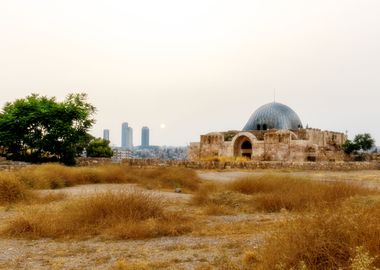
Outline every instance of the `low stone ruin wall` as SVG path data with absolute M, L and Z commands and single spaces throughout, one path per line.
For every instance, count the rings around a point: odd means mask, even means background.
M 186 160 L 180 161 L 151 159 L 124 159 L 121 163 L 128 166 L 141 167 L 183 167 L 197 169 L 213 170 L 236 169 L 244 169 L 248 170 L 263 169 L 282 169 L 305 170 L 313 170 L 317 171 L 336 170 L 342 171 L 347 170 L 376 170 L 380 169 L 380 161 L 362 162 L 276 162 L 264 161 L 232 162 L 228 161 L 224 162 L 216 161 L 192 161 Z M 108 158 L 77 158 L 77 166 L 99 166 L 113 163 L 112 159 Z M 2 160 L 4 161 L 0 161 L 0 171 L 11 171 L 20 169 L 32 165 L 28 163 Z
M 110 158 L 93 158 L 81 157 L 76 159 L 76 166 L 96 166 L 110 164 L 112 163 L 112 159 Z
M 12 171 L 21 169 L 28 166 L 31 166 L 32 164 L 24 162 L 6 160 L 5 158 L 0 157 L 0 171 Z M 108 158 L 76 158 L 77 166 L 95 166 L 104 165 L 112 163 L 112 159 Z
M 4 159 L 5 160 L 0 160 L 0 171 L 11 171 L 18 170 L 31 165 L 30 163 L 22 162 L 12 161 L 8 161 Z
M 380 163 L 380 153 L 373 153 L 372 155 L 371 153 L 370 159 L 374 161 L 379 161 Z
M 168 161 L 153 159 L 125 159 L 122 163 L 129 166 L 144 167 L 168 167 L 172 166 L 177 167 L 184 167 L 198 169 L 245 169 L 249 170 L 262 169 L 283 169 L 306 170 L 337 170 L 341 171 L 348 170 L 375 170 L 380 169 L 380 162 L 273 162 L 265 161 L 255 162 L 251 161 L 245 162 L 238 162 L 198 161 Z

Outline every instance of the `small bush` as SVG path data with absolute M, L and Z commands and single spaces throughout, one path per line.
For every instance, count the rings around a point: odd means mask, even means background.
M 200 206 L 209 203 L 210 200 L 209 195 L 217 192 L 221 190 L 223 190 L 222 187 L 222 185 L 218 185 L 217 183 L 213 182 L 206 182 L 205 184 L 204 182 L 193 196 L 191 200 L 191 203 L 194 205 Z
M 206 214 L 211 215 L 223 215 L 232 214 L 236 212 L 250 212 L 247 208 L 251 208 L 252 201 L 251 197 L 234 191 L 226 190 L 223 184 L 205 183 L 199 189 L 193 196 L 191 200 L 191 204 L 198 206 L 203 206 Z
M 271 192 L 278 189 L 283 189 L 287 186 L 290 186 L 300 181 L 306 180 L 302 178 L 303 179 L 292 177 L 286 176 L 266 175 L 261 176 L 253 176 L 243 177 L 231 182 L 226 185 L 226 188 L 230 190 L 245 194 L 250 195 L 258 193 L 266 193 Z
M 321 207 L 334 204 L 356 195 L 367 195 L 375 193 L 371 190 L 354 184 L 339 182 L 325 182 L 309 181 L 304 178 L 288 176 L 283 177 L 281 176 L 266 175 L 258 177 L 248 177 L 237 180 L 226 185 L 228 189 L 245 194 L 255 195 L 253 200 L 257 210 L 269 212 L 276 212 L 284 209 L 292 211 L 295 210 L 297 211 L 315 207 Z
M 283 209 L 290 211 L 303 211 L 308 209 L 319 208 L 336 205 L 353 196 L 374 194 L 373 190 L 349 183 L 337 182 L 325 182 L 311 181 L 304 178 L 289 176 L 264 175 L 262 176 L 255 176 L 245 177 L 226 184 L 203 184 L 194 195 L 191 201 L 193 205 L 201 206 L 205 207 L 206 213 L 212 215 L 233 213 L 234 212 L 251 212 L 255 210 L 267 212 L 277 212 Z
M 336 269 L 340 268 L 345 269 L 360 269 L 359 265 L 367 265 L 368 269 L 372 269 L 380 266 L 380 229 L 380 202 L 375 202 L 364 204 L 354 204 L 351 202 L 347 202 L 339 207 L 334 209 L 320 210 L 316 212 L 285 223 L 274 232 L 272 236 L 267 239 L 267 243 L 261 250 L 259 254 L 262 262 L 259 269 L 273 269 L 275 265 L 279 269 L 286 269 L 297 268 L 301 263 L 305 265 L 307 269 L 313 270 L 320 269 Z
M 67 195 L 63 193 L 56 193 L 40 194 L 30 193 L 30 194 L 29 198 L 25 200 L 25 203 L 28 204 L 48 204 L 48 203 L 60 201 L 66 199 Z
M 243 260 L 244 265 L 249 266 L 254 264 L 258 262 L 257 257 L 257 255 L 255 251 L 249 250 L 244 253 Z
M 0 177 L 0 204 L 5 204 L 18 202 L 24 200 L 28 195 L 28 193 L 26 189 L 23 184 L 18 179 L 14 174 L 1 172 Z
M 146 238 L 167 235 L 179 235 L 189 231 L 190 227 L 184 218 L 174 214 L 164 211 L 164 205 L 161 199 L 148 193 L 140 192 L 128 193 L 128 191 L 121 191 L 118 193 L 106 193 L 84 198 L 76 199 L 58 206 L 56 205 L 48 207 L 34 207 L 30 208 L 10 222 L 10 223 L 3 233 L 10 236 L 19 237 L 35 238 L 44 237 L 58 238 L 67 237 L 83 237 L 97 235 L 102 235 L 106 237 L 123 239 L 130 238 Z
M 42 165 L 29 167 L 17 172 L 17 177 L 29 187 L 37 189 L 53 189 L 83 184 L 106 183 L 136 183 L 148 188 L 168 188 L 173 189 L 179 187 L 191 191 L 197 190 L 201 181 L 194 170 L 183 168 L 134 168 L 121 165 L 105 165 L 97 167 L 67 167 L 56 164 L 46 164 Z
M 148 270 L 153 269 L 147 265 L 149 264 L 143 263 L 129 263 L 124 260 L 119 260 L 112 266 L 111 270 Z
M 56 164 L 46 164 L 44 165 L 38 165 L 25 168 L 15 173 L 19 179 L 23 182 L 28 186 L 32 188 L 41 189 L 55 189 L 64 187 L 69 185 L 68 183 L 70 179 L 69 170 L 64 166 Z
M 137 180 L 136 182 L 146 187 L 155 188 L 167 188 L 171 189 L 179 187 L 189 191 L 193 191 L 198 190 L 201 181 L 195 170 L 185 168 L 171 167 L 165 168 L 138 169 L 133 169 L 136 174 Z

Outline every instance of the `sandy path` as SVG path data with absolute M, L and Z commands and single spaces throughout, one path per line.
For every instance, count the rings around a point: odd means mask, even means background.
M 134 192 L 139 191 L 146 192 L 162 197 L 166 199 L 172 199 L 187 200 L 191 198 L 191 194 L 179 193 L 171 192 L 167 191 L 147 190 L 134 184 L 88 184 L 86 185 L 80 185 L 72 187 L 65 188 L 53 190 L 41 190 L 35 191 L 44 194 L 55 193 L 57 194 L 62 193 L 70 197 L 79 197 L 88 196 L 96 194 L 109 192 L 116 193 L 122 192 L 123 193 Z
M 174 267 L 174 269 L 194 269 L 196 265 L 211 261 L 219 254 L 220 250 L 226 248 L 227 253 L 234 252 L 233 250 L 243 244 L 248 248 L 256 248 L 260 242 L 262 237 L 255 236 L 241 235 L 232 239 L 228 236 L 213 237 L 215 236 L 198 237 L 190 236 L 168 237 L 146 240 L 112 241 L 106 241 L 99 239 L 94 239 L 83 241 L 55 241 L 47 239 L 30 241 L 26 240 L 0 240 L 0 269 L 109 269 L 120 259 L 130 262 L 144 262 L 148 261 L 158 266 L 164 266 L 162 269 L 171 269 L 165 267 L 165 265 Z

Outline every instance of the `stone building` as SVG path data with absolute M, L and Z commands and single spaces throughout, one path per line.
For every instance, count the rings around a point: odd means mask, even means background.
M 245 126 L 242 131 L 213 132 L 200 136 L 200 142 L 191 143 L 189 147 L 188 156 L 189 160 L 196 160 L 214 157 L 245 157 L 250 160 L 259 161 L 337 161 L 344 160 L 345 156 L 342 150 L 342 144 L 346 141 L 347 137 L 344 133 L 329 131 L 323 131 L 319 129 L 304 128 L 300 119 L 296 113 L 289 107 L 280 103 L 274 102 L 265 105 L 256 110 L 252 115 Z

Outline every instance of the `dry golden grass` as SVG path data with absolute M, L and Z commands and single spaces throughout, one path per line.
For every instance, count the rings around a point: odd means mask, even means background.
M 111 270 L 148 270 L 153 269 L 146 263 L 129 263 L 122 259 L 119 259 L 111 268 Z
M 188 191 L 193 191 L 198 190 L 201 180 L 198 175 L 196 171 L 191 169 L 174 167 L 167 167 L 163 168 L 137 169 L 130 169 L 132 174 L 136 175 L 137 179 L 136 183 L 138 183 L 148 188 L 168 188 L 170 189 L 178 187 Z
M 67 195 L 63 193 L 54 193 L 40 194 L 36 194 L 34 193 L 29 196 L 29 198 L 23 202 L 30 205 L 37 204 L 46 204 L 48 203 L 60 201 L 66 199 Z
M 14 174 L 5 172 L 0 173 L 0 205 L 5 204 L 20 202 L 20 201 L 25 200 L 28 195 L 28 192 L 25 187 Z
M 70 168 L 53 164 L 28 168 L 16 173 L 0 173 L 0 198 L 6 203 L 25 203 L 16 211 L 21 211 L 18 216 L 9 217 L 9 223 L 0 234 L 4 236 L 20 238 L 42 238 L 47 237 L 55 239 L 69 238 L 74 240 L 96 236 L 107 239 L 140 239 L 164 236 L 174 236 L 191 232 L 188 237 L 228 238 L 229 242 L 218 245 L 201 244 L 213 251 L 208 260 L 197 261 L 193 259 L 193 263 L 200 265 L 197 269 L 285 269 L 349 269 L 356 270 L 373 269 L 380 266 L 380 257 L 376 257 L 380 252 L 380 204 L 377 192 L 351 183 L 310 181 L 305 178 L 283 175 L 268 175 L 247 177 L 228 183 L 202 182 L 193 170 L 174 168 L 133 168 L 117 165 L 111 165 L 89 168 Z M 154 189 L 171 189 L 178 187 L 195 193 L 191 200 L 191 204 L 172 202 L 145 192 L 130 193 L 130 189 L 114 193 L 106 193 L 80 198 L 69 197 L 64 201 L 47 205 L 37 205 L 66 199 L 62 194 L 47 194 L 43 191 L 32 191 L 27 188 L 42 189 L 70 186 L 90 183 L 136 183 L 144 187 Z M 154 264 L 146 258 L 147 262 L 142 261 L 119 260 L 111 269 L 165 269 L 184 261 L 164 261 L 168 264 Z M 257 239 L 264 237 L 265 245 L 261 247 L 245 246 L 245 239 Z M 255 213 L 257 214 L 232 217 L 210 217 L 206 215 L 230 215 L 240 213 Z M 186 249 L 186 244 L 173 249 Z M 216 249 L 221 253 L 214 260 Z
M 248 212 L 252 209 L 251 204 L 251 197 L 237 192 L 226 189 L 225 185 L 212 182 L 208 182 L 201 185 L 197 192 L 196 191 L 191 200 L 191 204 L 197 206 L 202 206 L 206 214 L 211 215 L 227 215 L 232 214 L 238 212 Z
M 48 203 L 61 200 L 67 197 L 63 194 L 55 194 L 51 193 L 45 194 L 37 194 L 26 188 L 25 184 L 20 181 L 14 173 L 2 172 L 0 175 L 0 205 L 6 205 L 18 203 L 21 204 L 41 204 Z
M 271 192 L 260 195 L 255 199 L 256 207 L 259 210 L 270 212 L 275 212 L 284 209 L 291 211 L 301 211 L 310 208 L 316 208 L 332 206 L 354 196 L 363 196 L 373 194 L 373 191 L 364 187 L 352 184 L 340 182 L 327 182 L 329 183 L 304 181 L 302 182 L 285 185 Z
M 289 176 L 267 175 L 255 176 L 245 177 L 223 185 L 210 184 L 201 186 L 192 199 L 193 204 L 205 207 L 206 213 L 213 214 L 224 214 L 232 211 L 247 212 L 257 211 L 272 212 L 277 212 L 283 209 L 290 211 L 301 211 L 314 208 L 332 206 L 354 196 L 374 194 L 374 191 L 361 186 L 348 183 L 338 182 L 326 182 L 310 181 L 304 178 Z
M 126 191 L 118 193 L 106 193 L 77 199 L 57 205 L 53 205 L 42 207 L 31 207 L 10 222 L 7 228 L 2 233 L 9 236 L 16 237 L 38 238 L 42 237 L 59 238 L 69 237 L 70 238 L 79 238 L 89 236 L 100 235 L 109 238 L 128 239 L 147 238 L 168 235 L 179 235 L 191 230 L 187 220 L 176 214 L 164 211 L 164 204 L 161 198 L 139 191 L 130 194 Z
M 105 165 L 97 167 L 67 167 L 56 164 L 46 164 L 26 168 L 17 172 L 12 173 L 19 179 L 29 187 L 37 189 L 53 189 L 83 184 L 104 183 L 136 183 L 148 188 L 168 188 L 172 189 L 180 187 L 188 191 L 193 191 L 198 189 L 200 179 L 194 170 L 183 168 L 136 168 L 120 165 Z
M 279 269 L 296 269 L 303 265 L 309 270 L 320 269 L 375 269 L 372 267 L 380 267 L 380 202 L 376 202 L 354 203 L 350 201 L 335 209 L 321 209 L 309 215 L 304 216 L 292 221 L 288 221 L 278 228 L 266 242 L 259 255 L 261 262 L 259 269 L 272 269 L 275 265 Z M 359 265 L 366 265 L 366 268 L 360 268 Z

